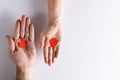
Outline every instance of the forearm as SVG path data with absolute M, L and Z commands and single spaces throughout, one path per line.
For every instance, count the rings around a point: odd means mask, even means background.
M 62 20 L 63 14 L 63 10 L 64 0 L 48 0 L 48 23 L 50 24 L 58 22 L 61 22 Z
M 33 80 L 34 68 L 20 69 L 22 68 L 17 67 L 16 70 L 16 80 Z

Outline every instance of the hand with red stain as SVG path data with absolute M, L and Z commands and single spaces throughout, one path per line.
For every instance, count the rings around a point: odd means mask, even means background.
M 57 23 L 53 25 L 47 25 L 43 30 L 40 35 L 40 46 L 43 50 L 44 55 L 44 59 L 45 63 L 49 65 L 50 67 L 54 62 L 57 57 L 58 57 L 60 50 L 60 48 L 62 40 L 62 24 L 61 23 Z
M 31 25 L 30 18 L 25 16 L 26 15 L 23 15 L 21 20 L 18 19 L 16 22 L 14 33 L 14 36 L 12 37 L 8 35 L 7 36 L 8 41 L 9 45 L 9 55 L 11 59 L 15 62 L 16 66 L 20 68 L 25 69 L 27 68 L 28 69 L 32 67 L 34 67 L 35 63 L 36 55 L 36 50 L 34 42 L 34 26 L 32 23 Z
M 45 63 L 46 63 L 50 66 L 53 64 L 55 59 L 57 58 L 60 51 L 60 48 L 62 40 L 63 34 L 62 36 L 62 32 L 63 28 L 62 30 L 63 23 L 62 25 L 63 21 L 63 13 L 64 9 L 63 4 L 64 6 L 64 0 L 48 0 L 48 24 L 42 31 L 40 35 L 40 46 L 43 50 L 44 55 L 44 59 Z

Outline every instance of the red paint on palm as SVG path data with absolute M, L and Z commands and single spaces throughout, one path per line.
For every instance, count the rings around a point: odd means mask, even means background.
M 57 45 L 58 41 L 56 38 L 51 38 L 50 41 L 50 46 L 53 48 Z
M 27 44 L 27 41 L 23 38 L 22 37 L 19 43 L 19 45 L 21 48 L 25 48 Z

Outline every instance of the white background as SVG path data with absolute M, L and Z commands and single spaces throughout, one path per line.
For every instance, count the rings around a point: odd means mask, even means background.
M 14 80 L 15 78 L 15 64 L 9 59 L 8 54 L 8 46 L 7 41 L 5 37 L 8 34 L 13 35 L 13 31 L 15 22 L 16 19 L 20 18 L 24 14 L 30 16 L 30 17 L 35 25 L 36 34 L 36 38 L 37 55 L 35 73 L 35 80 L 120 80 L 120 26 L 120 0 L 65 0 L 64 11 L 64 36 L 63 43 L 60 54 L 59 58 L 57 59 L 55 64 L 51 67 L 49 67 L 44 63 L 43 59 L 43 55 L 41 49 L 39 49 L 39 35 L 44 26 L 46 25 L 47 21 L 47 0 L 0 0 L 0 80 Z

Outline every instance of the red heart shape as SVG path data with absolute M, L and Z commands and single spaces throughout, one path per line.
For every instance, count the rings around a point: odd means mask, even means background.
M 57 45 L 58 41 L 56 38 L 51 38 L 49 42 L 50 42 L 50 46 L 53 48 Z
M 25 48 L 27 44 L 27 41 L 23 38 L 22 37 L 19 43 L 18 43 L 21 48 Z

